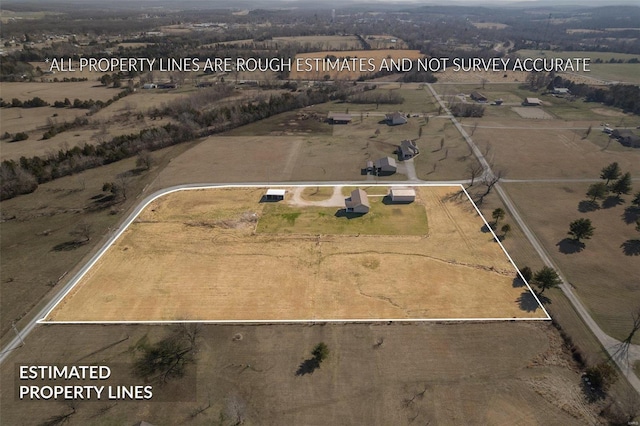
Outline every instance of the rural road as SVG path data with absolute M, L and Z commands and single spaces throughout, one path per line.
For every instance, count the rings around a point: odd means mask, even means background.
M 148 196 L 138 205 L 115 231 L 100 250 L 85 264 L 75 276 L 59 289 L 53 298 L 20 330 L 16 329 L 17 335 L 0 351 L 0 364 L 5 361 L 12 352 L 22 346 L 26 338 L 37 325 L 39 320 L 49 313 L 59 302 L 80 278 L 85 275 L 88 271 L 102 255 L 119 237 L 126 228 L 149 203 L 161 195 L 185 189 L 222 186 L 266 186 L 265 182 L 240 183 L 210 183 L 190 184 L 175 186 L 158 191 Z M 591 317 L 586 308 L 571 289 L 570 285 L 559 269 L 554 265 L 549 256 L 520 215 L 511 199 L 498 183 L 494 188 L 545 264 L 557 270 L 563 281 L 561 288 L 580 316 L 609 354 L 613 355 L 619 342 L 606 334 Z M 436 93 L 431 84 L 427 84 L 428 89 L 455 125 L 484 169 L 484 174 L 478 180 L 493 177 L 494 173 L 480 150 L 455 117 L 453 117 L 440 96 Z M 373 181 L 364 181 L 342 182 L 319 181 L 313 182 L 270 182 L 268 186 L 294 186 L 298 185 L 319 186 L 333 186 L 356 185 L 371 186 Z M 410 176 L 408 181 L 386 181 L 380 184 L 389 185 L 400 185 L 405 186 L 412 183 L 426 183 L 446 185 L 455 185 L 466 184 L 469 180 L 441 181 L 420 181 L 414 176 Z M 640 379 L 634 374 L 626 360 L 616 358 L 615 361 L 631 385 L 640 393 Z M 598 181 L 589 179 L 571 179 L 517 180 L 511 179 L 504 182 L 585 182 Z M 640 360 L 640 345 L 632 345 L 629 352 L 629 360 Z
M 518 224 L 540 257 L 546 265 L 555 269 L 563 282 L 560 287 L 586 325 L 594 334 L 609 355 L 611 355 L 618 366 L 634 389 L 640 394 L 640 379 L 634 372 L 632 368 L 634 361 L 640 361 L 640 345 L 630 345 L 628 360 L 613 356 L 621 343 L 604 332 L 591 316 L 584 305 L 573 291 L 570 284 L 561 271 L 554 263 L 535 235 L 526 224 L 513 202 L 498 182 L 494 188 L 511 214 L 513 218 Z M 494 176 L 490 166 L 477 146 L 455 117 L 451 116 L 451 120 L 468 144 L 485 170 L 484 177 L 490 177 Z M 431 84 L 426 84 L 429 90 L 445 112 L 450 113 L 442 99 L 433 88 Z M 518 180 L 522 182 L 536 182 L 536 180 Z M 505 180 L 505 182 L 519 182 L 514 180 Z M 552 182 L 560 180 L 544 180 Z M 576 180 L 589 182 L 592 180 Z

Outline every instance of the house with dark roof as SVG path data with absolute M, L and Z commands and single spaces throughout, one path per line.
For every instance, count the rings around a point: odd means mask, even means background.
M 351 192 L 351 196 L 345 200 L 345 209 L 347 213 L 359 213 L 364 214 L 368 213 L 370 209 L 370 205 L 368 199 L 367 193 L 363 190 L 359 189 L 355 189 L 355 190 Z
M 484 95 L 479 92 L 475 91 L 473 92 L 471 92 L 470 96 L 472 100 L 481 103 L 487 102 L 488 98 Z
M 384 157 L 379 159 L 374 162 L 375 171 L 377 175 L 390 175 L 396 173 L 397 169 L 397 164 L 395 159 L 390 157 Z
M 327 121 L 331 124 L 347 124 L 351 122 L 352 118 L 351 114 L 345 113 L 334 113 L 330 112 L 327 117 Z
M 419 150 L 415 142 L 410 140 L 403 140 L 396 151 L 400 160 L 407 160 L 412 158 L 419 154 Z
M 399 112 L 393 112 L 395 113 L 387 114 L 385 116 L 385 121 L 386 121 L 388 125 L 399 125 L 406 124 L 407 122 L 407 117 Z
M 612 131 L 611 135 L 617 139 L 622 145 L 635 148 L 640 148 L 640 137 L 631 130 L 629 129 L 616 129 Z

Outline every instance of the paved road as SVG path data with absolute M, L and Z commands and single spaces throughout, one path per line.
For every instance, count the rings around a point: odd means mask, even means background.
M 570 284 L 559 269 L 553 262 L 544 248 L 522 218 L 515 205 L 503 188 L 497 183 L 494 188 L 507 208 L 545 264 L 555 269 L 562 280 L 561 289 L 582 319 L 610 355 L 614 355 L 620 342 L 605 333 L 593 319 L 586 308 L 573 291 Z M 640 361 L 640 345 L 631 345 L 628 359 L 615 358 L 615 362 L 633 387 L 640 395 L 640 379 L 633 373 L 632 366 L 635 361 Z M 452 115 L 451 120 L 467 142 L 485 170 L 485 177 L 494 176 L 489 164 L 471 138 L 459 123 Z M 449 111 L 442 99 L 435 91 L 432 86 L 428 84 L 429 89 L 444 111 Z M 535 180 L 519 180 L 519 182 L 535 182 Z M 513 182 L 517 180 L 509 180 Z

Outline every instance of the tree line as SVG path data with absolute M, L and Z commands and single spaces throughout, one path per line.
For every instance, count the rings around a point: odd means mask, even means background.
M 185 104 L 180 108 L 169 109 L 165 111 L 178 122 L 143 130 L 137 133 L 113 137 L 110 141 L 102 142 L 96 145 L 87 144 L 66 150 L 62 149 L 45 157 L 35 156 L 29 158 L 22 156 L 19 161 L 7 160 L 0 163 L 0 199 L 5 200 L 21 194 L 33 192 L 39 184 L 69 175 L 134 156 L 144 151 L 152 151 L 197 138 L 214 134 L 267 118 L 273 115 L 330 100 L 334 88 L 323 88 L 316 91 L 310 90 L 300 93 L 286 93 L 256 102 L 240 103 L 208 110 L 195 109 L 191 106 Z

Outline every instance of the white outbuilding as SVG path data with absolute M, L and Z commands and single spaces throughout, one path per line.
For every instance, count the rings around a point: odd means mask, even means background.
M 393 203 L 410 203 L 415 201 L 416 195 L 415 190 L 411 188 L 401 187 L 393 187 L 390 191 L 389 195 Z

